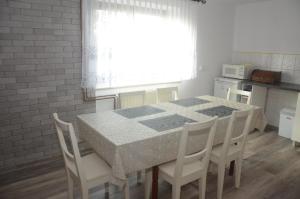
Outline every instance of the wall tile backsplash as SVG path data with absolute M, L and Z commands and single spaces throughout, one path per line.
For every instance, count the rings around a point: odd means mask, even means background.
M 232 56 L 232 60 L 233 64 L 251 64 L 255 66 L 255 68 L 265 70 L 278 71 L 282 71 L 282 82 L 286 82 L 291 83 L 300 84 L 300 54 L 288 54 L 272 53 L 250 52 L 234 52 Z

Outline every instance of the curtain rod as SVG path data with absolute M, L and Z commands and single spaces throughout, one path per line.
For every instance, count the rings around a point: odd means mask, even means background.
M 207 0 L 191 0 L 197 2 L 201 2 L 202 4 L 206 4 Z

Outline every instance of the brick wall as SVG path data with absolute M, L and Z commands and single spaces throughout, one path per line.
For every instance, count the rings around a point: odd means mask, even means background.
M 80 86 L 81 76 L 81 43 L 80 20 L 80 0 L 0 0 L 0 111 L 0 168 L 1 172 L 18 167 L 23 164 L 60 155 L 59 148 L 52 120 L 52 113 L 57 111 L 64 120 L 73 121 L 77 114 L 95 111 L 95 103 L 86 103 L 82 101 Z

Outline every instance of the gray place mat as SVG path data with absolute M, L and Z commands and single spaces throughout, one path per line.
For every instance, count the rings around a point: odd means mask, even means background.
M 192 123 L 197 121 L 187 118 L 177 114 L 173 114 L 175 115 L 166 116 L 153 119 L 152 119 L 141 121 L 139 122 L 142 124 L 159 132 L 160 132 L 164 131 L 181 127 L 186 123 Z
M 196 112 L 210 116 L 215 117 L 213 116 L 223 117 L 231 115 L 233 111 L 238 110 L 230 107 L 222 106 L 218 106 L 216 107 L 210 108 L 202 110 L 200 110 L 196 111 Z
M 166 111 L 158 108 L 157 108 L 149 106 L 142 106 L 138 107 L 131 108 L 116 110 L 115 112 L 125 117 L 130 119 L 138 117 L 146 116 L 147 115 L 151 115 L 163 112 L 165 112 Z
M 182 99 L 174 101 L 172 101 L 170 102 L 181 106 L 188 107 L 202 104 L 209 103 L 210 101 L 197 98 L 185 98 L 187 99 Z

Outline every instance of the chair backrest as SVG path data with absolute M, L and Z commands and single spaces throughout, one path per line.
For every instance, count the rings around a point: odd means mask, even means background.
M 233 146 L 238 147 L 238 150 L 242 156 L 242 154 L 244 150 L 247 136 L 250 131 L 252 120 L 253 120 L 254 110 L 253 108 L 250 109 L 242 111 L 235 111 L 233 112 L 228 125 L 223 145 L 222 153 L 221 157 L 222 157 L 226 158 L 229 150 L 229 147 Z
M 250 104 L 251 100 L 251 92 L 247 91 L 239 90 L 228 88 L 227 95 L 227 100 L 228 100 L 232 99 L 230 98 L 233 94 L 234 95 L 242 97 L 246 96 L 247 98 L 246 104 Z
M 157 91 L 157 103 L 166 102 L 174 100 L 177 100 L 178 98 L 178 87 L 169 87 L 167 88 L 158 88 Z
M 206 122 L 200 123 L 186 123 L 183 128 L 179 145 L 179 149 L 177 158 L 176 162 L 175 175 L 178 178 L 182 176 L 182 172 L 184 164 L 192 163 L 200 160 L 205 168 L 207 169 L 214 139 L 215 134 L 216 130 L 217 121 L 218 117 L 215 117 L 210 120 Z M 198 152 L 190 154 L 187 154 L 188 143 L 190 135 L 191 136 L 202 136 L 202 135 L 207 137 L 206 144 L 205 148 Z
M 84 173 L 82 167 L 80 152 L 79 151 L 77 139 L 75 135 L 74 129 L 72 123 L 68 123 L 63 121 L 58 118 L 58 114 L 54 113 L 53 115 L 57 132 L 57 134 L 63 157 L 65 164 L 66 171 L 79 178 L 82 184 L 85 180 Z M 66 143 L 64 135 L 65 131 L 70 138 L 71 143 L 71 148 L 72 152 L 70 152 Z
M 141 106 L 145 104 L 145 91 L 135 91 L 137 92 L 132 92 L 120 93 L 119 96 L 120 108 L 129 108 L 134 107 Z

